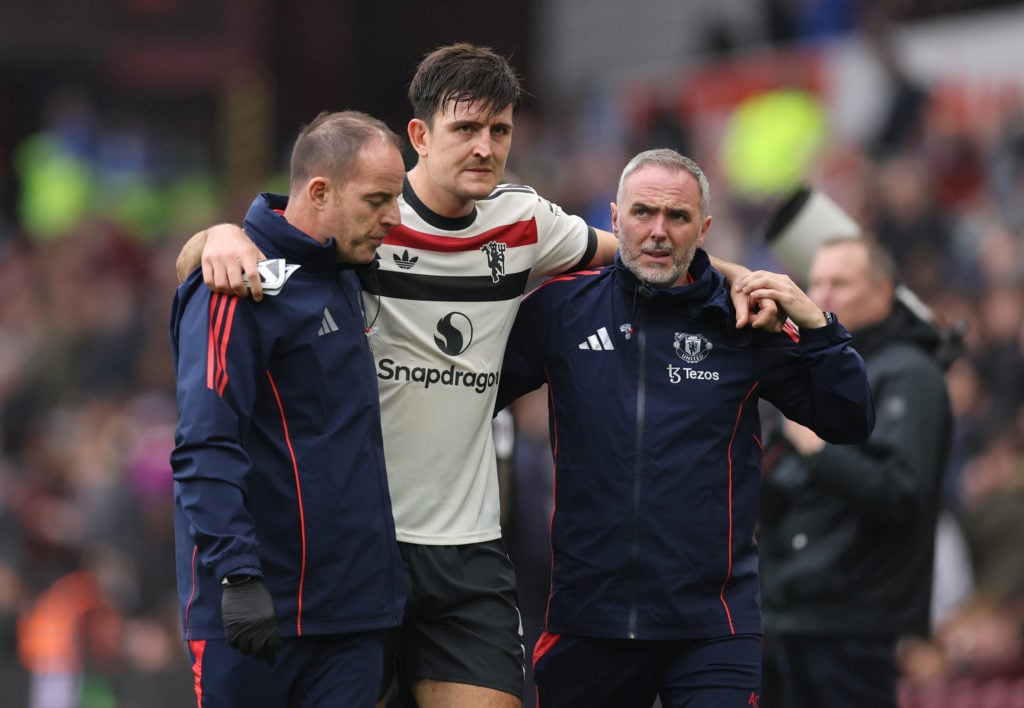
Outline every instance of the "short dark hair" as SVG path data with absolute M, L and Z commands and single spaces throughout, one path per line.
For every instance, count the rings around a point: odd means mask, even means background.
M 428 53 L 418 66 L 410 85 L 408 94 L 414 117 L 430 123 L 435 113 L 450 103 L 455 104 L 482 101 L 493 116 L 511 104 L 514 116 L 518 112 L 523 92 L 519 78 L 508 61 L 488 48 L 466 43 L 458 43 L 438 48 Z
M 380 120 L 360 111 L 349 110 L 338 112 L 323 112 L 302 128 L 293 147 L 290 164 L 290 189 L 304 184 L 316 174 L 325 175 L 344 183 L 352 176 L 358 156 L 364 145 L 375 138 L 382 138 L 393 144 L 400 151 L 402 147 L 401 139 Z

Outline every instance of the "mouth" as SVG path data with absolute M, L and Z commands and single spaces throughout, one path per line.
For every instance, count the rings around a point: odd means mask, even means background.
M 646 248 L 641 251 L 642 257 L 657 262 L 669 261 L 673 258 L 673 253 L 671 249 L 663 248 Z

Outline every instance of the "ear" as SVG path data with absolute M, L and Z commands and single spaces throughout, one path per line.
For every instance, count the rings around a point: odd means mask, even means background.
M 701 230 L 700 236 L 697 242 L 698 247 L 703 246 L 704 241 L 709 229 L 712 222 L 712 218 L 709 214 L 709 216 L 705 217 Z
M 613 232 L 617 239 L 619 235 L 618 212 L 617 206 L 615 202 L 610 203 L 612 232 Z
M 307 194 L 312 204 L 318 208 L 322 208 L 325 204 L 330 187 L 329 182 L 326 178 L 317 176 L 310 179 L 306 186 Z
M 424 157 L 428 154 L 427 146 L 429 134 L 429 126 L 421 119 L 414 118 L 408 123 L 407 130 L 410 144 L 420 157 Z

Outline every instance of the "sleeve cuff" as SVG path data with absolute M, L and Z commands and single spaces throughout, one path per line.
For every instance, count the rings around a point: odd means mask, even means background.
M 216 576 L 219 581 L 228 576 L 233 575 L 248 575 L 262 577 L 263 573 L 257 557 L 250 555 L 243 555 L 222 561 L 215 570 Z
M 823 311 L 827 321 L 824 326 L 808 329 L 799 329 L 801 343 L 814 344 L 836 344 L 849 341 L 853 338 L 839 321 L 835 314 L 829 311 Z

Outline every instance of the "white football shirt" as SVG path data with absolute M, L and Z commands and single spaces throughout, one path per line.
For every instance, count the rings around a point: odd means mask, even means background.
M 418 544 L 453 545 L 498 539 L 501 535 L 497 468 L 491 425 L 499 375 L 507 339 L 528 280 L 570 270 L 589 261 L 597 245 L 593 232 L 580 217 L 569 215 L 527 186 L 500 185 L 488 198 L 478 201 L 473 214 L 455 220 L 434 214 L 421 203 L 407 183 L 401 201 L 402 226 L 390 230 L 378 252 L 380 268 L 363 277 L 364 303 L 380 393 L 386 462 L 398 541 Z

